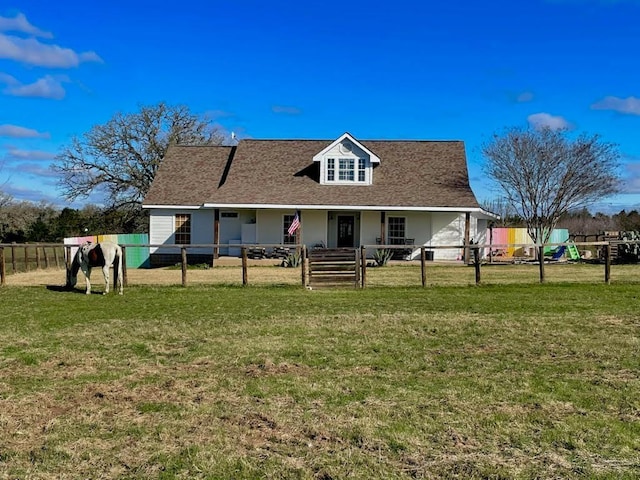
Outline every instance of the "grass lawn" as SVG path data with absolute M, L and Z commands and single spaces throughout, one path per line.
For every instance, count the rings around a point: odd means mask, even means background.
M 307 291 L 297 286 L 130 286 L 123 295 L 90 295 L 42 287 L 0 287 L 0 478 L 236 478 L 364 479 L 441 478 L 638 478 L 640 466 L 640 282 L 535 284 L 535 271 L 531 284 L 375 288 Z M 93 290 L 101 292 L 101 279 Z

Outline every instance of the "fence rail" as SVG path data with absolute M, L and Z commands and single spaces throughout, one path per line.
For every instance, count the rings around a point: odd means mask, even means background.
M 430 246 L 384 245 L 374 244 L 352 249 L 355 261 L 354 286 L 365 288 L 368 282 L 367 272 L 370 267 L 368 254 L 380 249 L 397 250 L 410 250 L 412 259 L 420 263 L 420 273 L 422 287 L 427 286 L 428 266 L 433 258 L 433 251 L 457 249 L 464 252 L 464 263 L 475 267 L 475 284 L 481 284 L 483 266 L 495 262 L 492 252 L 498 249 L 525 247 L 531 247 L 531 244 L 462 244 Z M 51 268 L 70 268 L 72 248 L 80 246 L 76 245 L 54 243 L 20 244 L 0 244 L 0 286 L 5 286 L 8 268 L 14 273 Z M 239 248 L 241 253 L 242 277 L 242 285 L 249 285 L 249 272 L 248 261 L 252 252 L 278 249 L 280 253 L 297 254 L 302 258 L 299 263 L 301 271 L 300 279 L 303 286 L 308 287 L 310 282 L 309 249 L 304 245 L 260 244 L 194 244 L 188 245 L 172 244 L 122 244 L 122 248 L 126 252 L 126 247 L 175 249 L 180 252 L 181 284 L 185 287 L 188 283 L 188 269 L 189 251 L 204 249 L 214 250 L 220 248 Z M 640 241 L 598 241 L 594 242 L 576 242 L 552 243 L 534 246 L 537 252 L 544 252 L 544 248 L 555 248 L 572 246 L 597 249 L 601 254 L 592 260 L 603 265 L 603 281 L 608 284 L 611 280 L 612 247 L 623 243 L 639 245 Z M 127 276 L 126 255 L 123 254 L 123 283 L 127 286 Z

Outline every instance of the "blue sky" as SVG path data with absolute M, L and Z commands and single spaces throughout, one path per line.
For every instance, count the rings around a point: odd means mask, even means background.
M 622 157 L 623 192 L 592 209 L 610 212 L 640 207 L 640 35 L 636 24 L 640 14 L 640 0 L 563 0 L 431 2 L 427 1 L 381 2 L 347 1 L 187 1 L 172 5 L 144 0 L 99 2 L 11 0 L 0 7 L 0 189 L 18 200 L 43 201 L 65 206 L 49 167 L 60 147 L 120 112 L 126 113 L 161 101 L 187 105 L 194 113 L 207 114 L 222 128 L 243 138 L 292 138 L 335 139 L 347 130 L 358 139 L 463 140 L 466 145 L 472 189 L 481 202 L 498 196 L 482 174 L 481 144 L 508 126 L 542 125 L 601 135 L 605 141 L 618 144 Z M 75 201 L 74 208 L 99 199 Z

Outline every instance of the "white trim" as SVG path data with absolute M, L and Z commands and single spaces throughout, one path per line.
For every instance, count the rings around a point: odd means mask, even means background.
M 446 212 L 477 213 L 485 215 L 489 218 L 498 218 L 498 216 L 486 211 L 479 207 L 427 207 L 407 206 L 367 205 L 362 206 L 354 205 L 312 205 L 290 204 L 222 204 L 206 203 L 199 207 L 194 208 L 231 208 L 254 209 L 287 209 L 310 210 L 331 210 L 335 211 L 346 210 L 373 211 L 414 211 L 437 212 Z M 164 206 L 160 208 L 172 208 Z
M 195 205 L 147 205 L 143 204 L 141 208 L 154 209 L 170 209 L 195 210 L 203 208 L 203 205 L 193 206 Z M 231 208 L 233 207 L 228 207 Z
M 190 210 L 220 208 L 223 209 L 282 209 L 315 210 L 331 210 L 335 211 L 348 210 L 371 211 L 411 211 L 434 212 L 446 212 L 475 213 L 487 219 L 498 219 L 499 215 L 494 214 L 479 207 L 427 207 L 405 206 L 388 206 L 384 205 L 374 206 L 368 205 L 364 206 L 352 205 L 311 205 L 289 204 L 224 204 L 206 203 L 199 206 L 173 205 L 143 205 L 143 208 L 152 209 L 164 209 L 168 210 L 175 209 Z
M 322 150 L 313 157 L 313 161 L 322 161 L 325 154 L 339 144 L 346 140 L 357 146 L 369 155 L 369 159 L 371 163 L 380 163 L 380 158 L 375 155 L 375 154 L 365 147 L 363 145 L 347 132 L 346 132 L 336 140 Z

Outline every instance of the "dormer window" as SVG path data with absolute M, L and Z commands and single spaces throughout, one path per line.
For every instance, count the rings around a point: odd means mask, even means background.
M 341 137 L 326 148 L 314 156 L 314 161 L 320 162 L 320 183 L 329 185 L 333 184 L 348 185 L 369 185 L 373 183 L 373 164 L 381 162 L 379 158 L 347 133 Z
M 337 171 L 337 180 L 341 182 L 366 182 L 366 159 L 362 158 L 354 159 L 356 158 L 327 158 L 327 169 L 326 167 L 327 174 L 326 178 L 327 182 L 332 182 L 336 181 L 336 162 L 338 166 Z
M 347 181 L 354 182 L 354 163 L 355 163 L 353 158 L 339 158 L 339 164 L 338 179 L 341 181 Z

